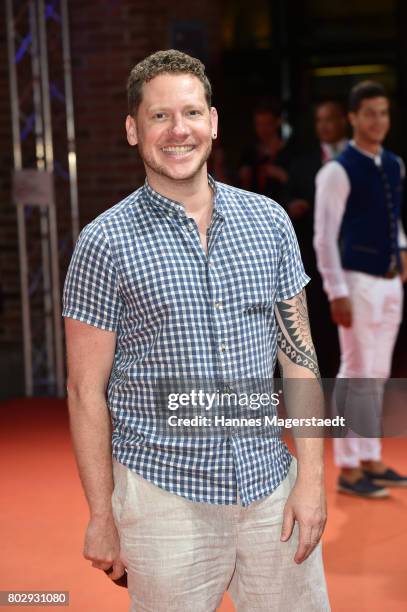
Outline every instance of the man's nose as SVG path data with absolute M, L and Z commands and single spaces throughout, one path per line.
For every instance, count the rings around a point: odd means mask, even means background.
M 171 134 L 176 137 L 181 138 L 179 137 L 183 137 L 188 134 L 188 127 L 183 117 L 175 117 L 172 124 L 171 129 Z

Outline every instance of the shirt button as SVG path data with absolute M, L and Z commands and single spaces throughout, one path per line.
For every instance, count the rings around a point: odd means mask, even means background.
M 214 303 L 214 307 L 217 309 L 221 309 L 222 308 L 222 304 L 220 300 L 219 301 L 215 301 Z
M 220 352 L 222 353 L 226 352 L 227 348 L 227 346 L 223 343 L 221 343 L 220 346 Z
M 208 266 L 212 268 L 214 267 L 214 264 L 212 260 L 208 260 Z

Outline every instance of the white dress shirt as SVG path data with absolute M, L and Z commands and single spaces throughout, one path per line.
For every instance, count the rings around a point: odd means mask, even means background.
M 338 240 L 342 221 L 351 187 L 347 173 L 341 164 L 336 161 L 331 161 L 323 166 L 316 175 L 316 189 L 314 223 L 314 246 L 317 256 L 318 269 L 322 277 L 324 289 L 330 301 L 337 298 L 349 296 L 349 294 L 341 262 Z M 400 248 L 407 248 L 407 239 L 401 221 L 399 221 L 399 234 L 398 239 Z M 363 150 L 356 146 L 355 141 L 349 142 L 360 152 L 374 160 L 377 165 L 381 165 L 381 154 L 374 155 Z M 402 179 L 405 175 L 405 168 L 402 160 L 398 157 L 401 168 Z

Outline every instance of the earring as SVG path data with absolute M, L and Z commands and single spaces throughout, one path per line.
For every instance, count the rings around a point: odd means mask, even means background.
M 214 132 L 212 136 L 214 138 L 216 138 L 217 134 Z

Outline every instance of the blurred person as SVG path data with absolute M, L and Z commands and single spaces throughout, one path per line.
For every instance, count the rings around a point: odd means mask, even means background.
M 324 163 L 336 158 L 343 150 L 347 143 L 346 135 L 347 123 L 345 109 L 340 102 L 333 100 L 326 100 L 317 104 L 315 111 L 314 122 L 315 131 L 318 141 L 318 146 L 299 156 L 294 157 L 289 169 L 289 178 L 287 186 L 287 192 L 290 198 L 287 204 L 287 210 L 291 218 L 295 221 L 306 217 L 313 222 L 313 215 L 315 192 L 315 176 Z
M 282 115 L 281 104 L 275 99 L 269 102 L 263 101 L 255 108 L 253 116 L 253 124 L 255 136 L 255 142 L 243 151 L 241 159 L 241 166 L 239 170 L 239 183 L 242 188 L 263 194 L 277 201 L 281 201 L 285 186 L 288 180 L 288 169 L 292 155 L 291 150 L 291 145 L 281 137 Z
M 207 172 L 207 160 L 218 131 L 218 115 L 211 103 L 211 87 L 200 61 L 173 49 L 154 53 L 133 67 L 128 82 L 129 115 L 125 121 L 129 145 L 137 146 L 146 171 L 146 184 L 82 229 L 65 281 L 64 304 L 68 361 L 68 404 L 75 455 L 91 514 L 85 537 L 84 556 L 115 580 L 127 569 L 131 610 L 162 612 L 214 612 L 228 589 L 239 610 L 321 612 L 329 609 L 319 541 L 327 518 L 323 479 L 323 446 L 321 438 L 296 438 L 297 462 L 280 437 L 241 438 L 232 431 L 229 437 L 209 434 L 204 438 L 162 435 L 155 425 L 161 407 L 151 386 L 151 381 L 197 377 L 224 381 L 269 377 L 278 356 L 284 378 L 302 378 L 319 386 L 317 361 L 309 330 L 304 288 L 309 279 L 304 272 L 293 228 L 285 211 L 270 199 L 215 182 Z
M 212 151 L 207 163 L 208 169 L 208 173 L 217 181 L 225 183 L 231 183 L 231 174 L 227 166 L 225 158 L 225 150 L 218 138 L 213 143 Z
M 314 127 L 318 142 L 317 146 L 302 154 L 295 157 L 289 167 L 289 177 L 284 198 L 286 209 L 292 220 L 299 244 L 302 258 L 306 272 L 312 279 L 308 292 L 311 327 L 315 343 L 318 348 L 322 374 L 326 376 L 334 376 L 337 368 L 338 351 L 336 330 L 330 319 L 330 313 L 325 301 L 321 278 L 317 270 L 314 248 L 313 249 L 315 182 L 316 174 L 326 162 L 336 158 L 345 147 L 347 143 L 346 135 L 347 123 L 345 108 L 338 100 L 323 100 L 316 105 L 314 117 Z M 336 350 L 331 349 L 336 345 Z
M 358 413 L 370 405 L 369 422 L 365 422 L 361 432 L 349 431 L 346 437 L 334 439 L 335 462 L 341 468 L 337 487 L 340 492 L 365 497 L 377 498 L 389 495 L 388 486 L 407 486 L 407 478 L 387 466 L 381 459 L 381 442 L 379 438 L 363 436 L 363 431 L 381 415 L 384 382 L 390 375 L 393 350 L 402 316 L 403 289 L 402 284 L 407 279 L 407 241 L 401 222 L 402 185 L 405 172 L 402 160 L 382 146 L 390 127 L 389 97 L 381 84 L 371 81 L 363 81 L 351 90 L 349 101 L 349 118 L 353 131 L 353 139 L 335 161 L 328 162 L 319 172 L 316 179 L 315 243 L 318 265 L 329 301 L 332 319 L 338 327 L 341 355 L 338 379 L 349 379 L 354 390 L 348 401 L 353 411 L 352 420 L 358 421 Z M 354 385 L 350 379 L 371 379 L 371 381 L 356 380 Z M 376 391 L 375 395 L 369 395 L 373 386 Z

